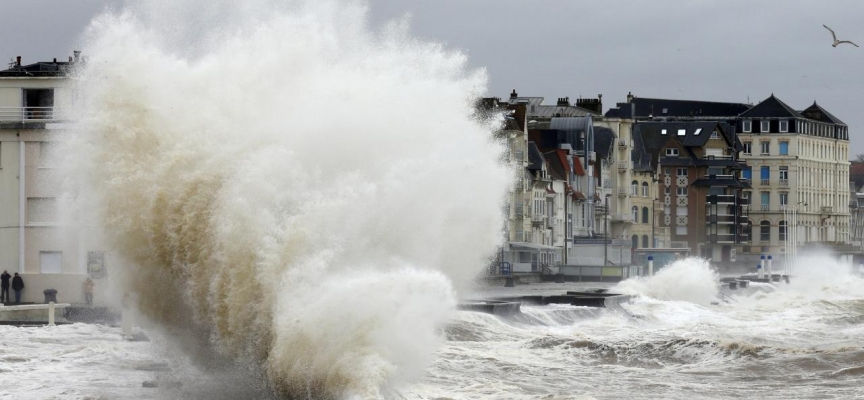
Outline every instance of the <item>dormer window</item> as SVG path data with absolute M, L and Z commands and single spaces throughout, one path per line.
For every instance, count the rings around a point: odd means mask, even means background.
M 788 132 L 788 121 L 786 120 L 780 120 L 779 123 L 779 131 L 784 133 Z
M 752 121 L 750 120 L 743 120 L 742 123 L 742 132 L 748 133 L 752 132 Z
M 667 134 L 667 130 L 666 129 L 662 129 L 661 132 L 662 135 L 666 135 Z
M 667 148 L 666 151 L 666 156 L 678 156 L 679 154 L 679 149 L 677 148 Z
M 668 109 L 667 108 L 663 108 L 662 111 L 663 114 L 667 114 L 668 113 Z
M 685 136 L 686 134 L 686 130 L 684 129 L 678 129 L 677 134 L 679 136 Z
M 701 133 L 702 129 L 703 128 L 699 128 L 694 132 L 694 136 L 698 136 Z
M 760 132 L 765 133 L 769 132 L 770 128 L 770 121 L 766 120 L 763 120 L 761 121 Z

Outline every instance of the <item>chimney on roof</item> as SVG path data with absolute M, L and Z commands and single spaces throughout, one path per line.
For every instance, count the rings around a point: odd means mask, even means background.
M 634 96 L 633 96 L 631 92 L 628 92 L 627 98 L 627 102 L 630 103 L 636 97 Z
M 20 67 L 21 65 L 21 56 L 17 56 L 16 59 L 16 65 Z
M 576 106 L 582 108 L 593 111 L 598 114 L 602 114 L 602 95 L 598 95 L 598 98 L 594 99 L 588 98 L 581 98 L 577 100 Z
M 73 52 L 74 57 L 74 61 L 76 64 L 79 60 L 80 55 L 81 51 L 76 51 L 78 50 L 74 51 Z
M 54 58 L 53 61 L 54 64 L 57 64 L 57 58 Z
M 71 56 L 68 57 L 68 62 L 71 63 L 72 63 L 73 59 L 73 57 Z
M 510 99 L 515 99 L 519 96 L 514 88 L 510 95 Z
M 570 106 L 569 99 L 569 97 L 564 97 L 562 98 L 558 98 L 557 101 L 557 106 Z

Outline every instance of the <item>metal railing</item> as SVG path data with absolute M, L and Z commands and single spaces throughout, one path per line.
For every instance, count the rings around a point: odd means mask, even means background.
M 51 121 L 65 118 L 63 110 L 55 107 L 0 107 L 0 121 Z

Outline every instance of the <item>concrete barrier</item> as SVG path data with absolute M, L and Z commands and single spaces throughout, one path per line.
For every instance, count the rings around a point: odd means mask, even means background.
M 467 311 L 473 311 L 505 316 L 521 313 L 521 303 L 517 302 L 500 301 L 492 300 L 477 300 L 475 301 L 469 301 L 460 303 L 457 305 L 457 309 Z
M 50 303 L 48 304 L 34 304 L 10 306 L 0 307 L 0 322 L 9 323 L 46 323 L 50 324 L 59 323 L 67 323 L 63 310 L 71 305 L 67 303 Z M 54 310 L 54 316 L 51 315 Z

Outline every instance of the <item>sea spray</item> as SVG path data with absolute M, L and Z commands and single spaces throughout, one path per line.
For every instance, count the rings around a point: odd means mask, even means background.
M 395 23 L 377 34 L 368 29 L 363 5 L 320 1 L 277 7 L 259 1 L 269 12 L 242 13 L 223 27 L 214 19 L 212 31 L 195 32 L 196 38 L 178 41 L 175 10 L 194 10 L 197 3 L 169 7 L 163 20 L 145 12 L 145 6 L 96 18 L 88 31 L 87 64 L 75 77 L 81 97 L 77 110 L 80 117 L 69 152 L 80 214 L 99 216 L 111 249 L 128 262 L 117 270 L 144 314 L 172 330 L 196 332 L 220 354 L 263 370 L 271 387 L 286 396 L 339 397 L 345 396 L 378 397 L 381 389 L 420 372 L 440 339 L 440 326 L 454 308 L 455 291 L 466 287 L 501 242 L 502 208 L 514 174 L 499 162 L 504 147 L 490 138 L 495 125 L 472 118 L 474 101 L 486 84 L 484 72 L 467 70 L 464 55 L 410 38 L 403 24 Z M 230 19 L 231 1 L 207 10 Z M 201 43 L 185 53 L 176 43 Z
M 629 294 L 640 294 L 661 300 L 672 300 L 685 301 L 703 305 L 707 305 L 716 300 L 718 289 L 718 276 L 710 267 L 708 261 L 700 258 L 685 258 L 674 262 L 656 272 L 653 277 L 638 277 L 629 279 L 619 283 L 611 291 Z

